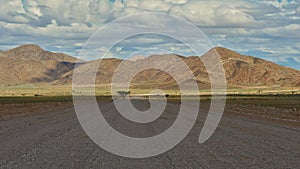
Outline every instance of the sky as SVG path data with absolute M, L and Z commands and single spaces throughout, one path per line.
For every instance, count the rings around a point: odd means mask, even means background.
M 90 37 L 98 30 L 102 27 L 117 19 L 134 14 L 139 14 L 145 12 L 158 12 L 181 17 L 192 23 L 202 31 L 208 38 L 213 46 L 219 46 L 231 49 L 243 54 L 257 57 L 300 70 L 300 0 L 196 0 L 86 0 L 82 1 L 74 0 L 51 0 L 47 1 L 41 0 L 0 0 L 1 4 L 0 9 L 0 50 L 6 50 L 24 44 L 36 44 L 47 50 L 64 53 L 87 60 L 96 59 L 92 56 L 88 55 L 84 56 L 80 55 L 80 51 Z M 98 46 L 97 51 L 108 51 L 109 56 L 125 58 L 135 55 L 148 55 L 157 52 L 158 54 L 167 53 L 175 53 L 188 56 L 193 54 L 184 44 L 173 38 L 161 35 L 151 34 L 137 35 L 128 38 L 117 44 L 112 48 Z M 175 29 L 171 22 L 161 22 L 160 17 L 156 18 L 140 18 L 144 25 L 156 23 L 162 25 L 166 28 Z M 131 27 L 134 21 L 131 23 L 124 24 L 119 27 L 111 29 L 111 33 L 120 29 L 125 30 Z M 103 36 L 102 41 L 109 41 L 111 36 Z

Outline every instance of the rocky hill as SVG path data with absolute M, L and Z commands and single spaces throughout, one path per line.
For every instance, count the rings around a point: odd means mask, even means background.
M 82 74 L 81 79 L 86 80 L 84 74 L 89 71 L 91 67 L 100 63 L 99 68 L 97 72 L 96 83 L 101 84 L 108 84 L 112 82 L 112 78 L 122 64 L 125 73 L 132 71 L 133 72 L 143 67 L 160 67 L 166 70 L 172 70 L 180 80 L 179 83 L 188 83 L 193 77 L 187 77 L 190 70 L 192 72 L 200 88 L 210 88 L 210 82 L 207 72 L 202 60 L 214 58 L 218 53 L 224 68 L 228 87 L 232 88 L 264 86 L 300 86 L 300 71 L 286 67 L 261 59 L 255 57 L 242 55 L 226 48 L 216 47 L 200 57 L 195 56 L 185 57 L 173 54 L 159 55 L 154 55 L 147 57 L 139 57 L 138 59 L 124 60 L 114 58 L 98 60 L 87 62 L 80 62 L 78 69 Z M 59 85 L 72 83 L 72 76 L 76 58 L 63 54 L 46 51 L 35 45 L 25 45 L 6 51 L 0 51 L 0 85 L 12 85 L 30 83 L 46 83 Z M 142 71 L 134 76 L 132 83 L 135 88 L 145 88 L 150 87 L 174 89 L 178 87 L 174 78 L 169 73 L 156 69 L 150 68 Z M 182 62 L 186 63 L 188 69 L 179 66 Z
M 210 82 L 208 74 L 204 65 L 201 60 L 210 58 L 217 54 L 219 54 L 224 69 L 228 87 L 232 88 L 266 86 L 300 86 L 300 71 L 292 69 L 288 67 L 278 65 L 272 62 L 261 59 L 255 57 L 242 55 L 228 49 L 218 47 L 209 51 L 203 56 L 199 57 L 195 56 L 185 57 L 177 55 L 155 55 L 134 61 L 131 60 L 125 61 L 118 59 L 105 59 L 86 63 L 78 67 L 81 72 L 85 72 L 97 62 L 100 63 L 97 74 L 96 83 L 101 84 L 106 84 L 111 83 L 114 74 L 118 67 L 122 62 L 127 64 L 127 68 L 122 71 L 138 68 L 139 66 L 146 67 L 150 65 L 157 67 L 161 64 L 165 65 L 164 69 L 173 69 L 178 75 L 182 79 L 182 83 L 187 83 L 190 79 L 186 79 L 187 71 L 191 71 L 195 77 L 200 88 L 210 88 Z M 152 84 L 156 87 L 167 88 L 177 88 L 175 80 L 168 73 L 155 69 L 148 69 L 142 71 L 133 78 L 132 83 L 137 87 L 144 88 Z M 58 80 L 58 83 L 71 83 L 72 71 L 65 73 L 62 78 Z M 187 64 L 190 70 L 183 70 L 179 65 L 178 61 L 171 61 L 175 57 L 179 58 Z M 86 77 L 83 74 L 82 77 Z
M 43 50 L 43 49 L 36 45 L 22 45 L 22 46 L 6 51 L 0 52 L 0 85 L 15 85 L 33 83 L 51 83 L 55 80 L 60 79 L 61 75 L 72 70 L 73 70 L 76 60 L 76 58 L 63 54 L 59 53 L 55 53 Z

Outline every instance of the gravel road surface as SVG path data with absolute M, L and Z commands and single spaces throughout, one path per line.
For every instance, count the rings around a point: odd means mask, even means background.
M 41 109 L 37 109 L 33 112 L 2 117 L 0 121 L 0 168 L 115 168 L 152 168 L 156 169 L 161 168 L 234 168 L 298 168 L 300 165 L 300 128 L 296 126 L 286 125 L 275 123 L 271 121 L 241 116 L 230 113 L 225 113 L 219 126 L 211 138 L 206 142 L 202 144 L 198 144 L 198 139 L 206 114 L 209 104 L 207 103 L 202 104 L 200 113 L 196 123 L 190 133 L 181 143 L 171 150 L 163 154 L 154 157 L 143 159 L 133 159 L 120 157 L 107 152 L 95 144 L 85 133 L 81 127 L 76 116 L 72 103 L 60 105 L 53 108 L 42 109 L 42 108 L 44 103 L 39 105 Z M 164 114 L 159 119 L 152 123 L 148 124 L 132 124 L 120 116 L 110 101 L 101 101 L 99 104 L 104 113 L 106 120 L 117 130 L 130 136 L 139 137 L 148 137 L 164 131 L 172 124 L 177 116 L 179 103 L 175 102 L 169 103 Z M 148 102 L 141 100 L 134 103 L 138 109 L 146 109 L 149 107 Z

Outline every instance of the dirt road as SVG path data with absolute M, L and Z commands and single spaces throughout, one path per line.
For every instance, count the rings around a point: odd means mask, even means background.
M 82 129 L 77 119 L 72 103 L 48 106 L 44 103 L 39 105 L 35 105 L 35 111 L 19 115 L 5 115 L 1 117 L 0 126 L 0 168 L 156 168 L 229 168 L 296 168 L 300 166 L 300 128 L 296 126 L 288 126 L 270 121 L 236 115 L 231 113 L 225 113 L 219 126 L 211 138 L 203 144 L 198 144 L 198 139 L 205 117 L 205 113 L 200 113 L 195 125 L 187 137 L 178 145 L 173 149 L 161 155 L 145 159 L 131 159 L 116 156 L 105 151 L 92 142 Z M 124 121 L 113 107 L 112 102 L 107 101 L 103 101 L 99 103 L 104 107 L 105 111 L 104 115 L 109 123 L 116 129 L 131 136 L 140 137 L 150 136 L 161 132 L 169 127 L 176 118 L 177 103 L 168 104 L 166 111 L 159 119 L 148 125 L 134 124 L 130 124 Z M 138 104 L 140 109 L 146 108 L 149 105 L 140 100 Z M 202 104 L 201 110 L 206 110 L 209 104 Z M 28 111 L 32 105 L 28 104 Z M 233 111 L 233 108 L 225 111 Z

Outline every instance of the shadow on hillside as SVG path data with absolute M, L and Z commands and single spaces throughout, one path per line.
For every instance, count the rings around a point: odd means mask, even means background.
M 32 78 L 31 81 L 33 83 L 50 83 L 54 81 L 62 78 L 62 74 L 63 75 L 68 72 L 73 70 L 76 64 L 77 63 L 71 62 L 58 62 L 55 67 L 55 69 L 48 69 L 43 77 L 36 78 Z

